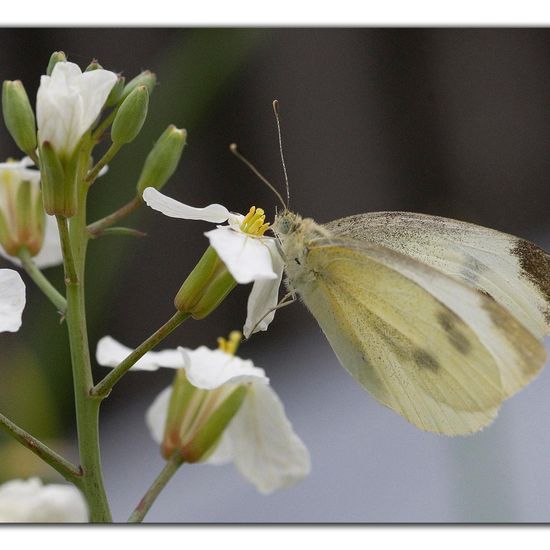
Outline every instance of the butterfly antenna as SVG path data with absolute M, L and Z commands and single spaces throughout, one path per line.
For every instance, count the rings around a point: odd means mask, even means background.
M 284 173 L 285 181 L 287 196 L 287 202 L 286 206 L 289 206 L 290 197 L 289 184 L 288 176 L 283 152 L 282 141 L 281 127 L 280 126 L 279 104 L 278 100 L 273 100 L 273 108 L 276 120 L 278 136 L 279 143 L 280 155 Z
M 239 152 L 236 144 L 232 143 L 230 146 L 230 151 L 240 160 L 265 184 L 273 191 L 278 198 L 285 209 L 287 208 L 282 196 L 275 188 L 258 170 L 253 164 L 249 161 Z

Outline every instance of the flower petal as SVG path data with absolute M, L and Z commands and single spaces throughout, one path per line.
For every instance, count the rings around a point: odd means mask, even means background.
M 20 329 L 22 313 L 24 309 L 26 300 L 25 293 L 25 286 L 20 276 L 16 271 L 9 269 L 0 269 L 0 332 L 6 331 L 14 332 Z
M 144 190 L 142 197 L 149 207 L 162 213 L 169 217 L 192 220 L 200 220 L 215 223 L 221 223 L 227 220 L 231 213 L 223 206 L 219 204 L 212 204 L 203 208 L 194 208 L 169 197 L 161 193 L 153 187 L 149 187 Z
M 237 468 L 244 477 L 255 485 L 261 493 L 268 494 L 276 490 L 288 487 L 299 481 L 309 474 L 311 468 L 308 450 L 293 430 L 292 426 L 285 414 L 283 405 L 275 392 L 268 385 L 253 383 L 240 409 L 227 428 L 226 433 L 233 445 L 233 459 Z
M 227 383 L 241 383 L 255 380 L 267 383 L 269 379 L 265 375 L 264 370 L 255 366 L 251 360 L 245 360 L 217 349 L 212 351 L 204 345 L 194 350 L 178 348 L 185 360 L 184 368 L 188 379 L 191 384 L 200 389 L 211 390 L 219 387 Z
M 247 308 L 247 316 L 243 330 L 244 337 L 248 339 L 253 333 L 266 330 L 273 319 L 275 314 L 275 308 L 278 302 L 279 289 L 284 271 L 284 261 L 277 248 L 275 241 L 271 240 L 264 243 L 270 248 L 273 270 L 277 274 L 277 278 L 272 280 L 259 280 L 255 281 L 248 299 Z
M 146 412 L 146 423 L 149 429 L 152 438 L 158 445 L 162 444 L 167 416 L 169 404 L 172 392 L 172 386 L 169 386 L 160 392 Z
M 0 522 L 19 523 L 35 523 L 88 522 L 88 512 L 85 500 L 80 491 L 72 485 L 52 484 L 44 486 L 39 478 L 31 478 L 27 480 L 18 479 L 12 480 L 0 485 Z
M 76 64 L 69 62 L 58 62 L 54 67 L 51 76 L 42 75 L 37 95 L 36 112 L 39 137 L 41 142 L 49 141 L 57 151 L 71 154 L 80 139 L 97 118 L 112 88 L 117 80 L 117 75 L 109 71 L 102 69 L 87 72 L 83 74 Z
M 181 354 L 178 350 L 165 350 L 157 352 L 149 351 L 132 366 L 131 370 L 156 371 L 159 367 L 180 368 L 184 366 L 184 361 Z M 110 367 L 115 367 L 129 355 L 133 350 L 121 344 L 110 336 L 105 336 L 98 342 L 96 350 L 96 359 L 99 365 Z
M 209 231 L 205 233 L 213 247 L 235 280 L 240 284 L 246 284 L 257 280 L 276 279 L 277 275 L 273 269 L 270 251 L 266 243 L 270 238 L 256 238 L 240 231 L 236 231 L 226 226 Z

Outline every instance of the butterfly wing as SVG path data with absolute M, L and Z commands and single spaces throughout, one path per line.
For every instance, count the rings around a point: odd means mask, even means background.
M 532 243 L 514 236 L 469 223 L 417 213 L 399 212 L 379 212 L 353 216 L 335 221 L 323 226 L 335 235 L 379 244 L 411 257 L 487 293 L 507 309 L 539 339 L 550 332 L 550 255 Z
M 422 429 L 450 435 L 472 433 L 491 422 L 503 400 L 532 379 L 544 365 L 546 355 L 541 343 L 495 300 L 431 267 L 383 246 L 347 238 L 329 237 L 306 242 L 307 253 L 297 275 L 288 270 L 291 280 L 320 325 L 344 368 L 366 389 L 382 402 Z

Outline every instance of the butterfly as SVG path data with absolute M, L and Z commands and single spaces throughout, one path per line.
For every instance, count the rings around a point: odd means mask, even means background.
M 480 430 L 494 419 L 502 402 L 523 387 L 540 372 L 546 360 L 542 339 L 550 328 L 550 255 L 526 240 L 469 223 L 417 213 L 385 212 L 356 215 L 322 225 L 286 210 L 274 220 L 273 230 L 279 241 L 286 262 L 287 286 L 300 296 L 319 324 L 343 367 L 375 398 L 421 429 L 447 435 L 467 434 Z
M 282 148 L 278 103 L 274 101 L 281 159 L 286 182 L 287 200 L 232 145 L 231 150 L 276 194 L 283 206 L 283 212 L 276 216 L 272 229 L 280 244 L 290 294 L 298 294 L 317 321 L 342 365 L 355 380 L 379 401 L 422 430 L 449 435 L 464 435 L 478 431 L 493 421 L 502 403 L 537 376 L 546 362 L 546 353 L 542 340 L 550 331 L 550 255 L 529 241 L 470 223 L 418 213 L 386 212 L 359 214 L 322 225 L 289 211 L 289 186 Z

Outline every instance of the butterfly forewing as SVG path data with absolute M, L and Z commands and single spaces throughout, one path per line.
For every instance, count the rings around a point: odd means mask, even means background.
M 541 249 L 528 241 L 484 227 L 455 220 L 422 214 L 401 212 L 380 212 L 357 215 L 335 221 L 323 226 L 335 235 L 379 244 L 416 259 L 472 286 L 487 293 L 507 309 L 539 339 L 550 331 L 550 256 Z

